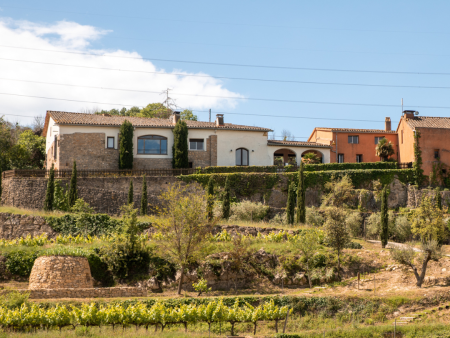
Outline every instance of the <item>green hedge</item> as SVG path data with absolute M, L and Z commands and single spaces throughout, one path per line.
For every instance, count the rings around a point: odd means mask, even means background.
M 206 187 L 210 177 L 212 177 L 216 186 L 224 186 L 227 176 L 230 182 L 230 187 L 238 194 L 242 196 L 250 196 L 257 192 L 264 192 L 268 189 L 272 189 L 276 184 L 282 184 L 281 190 L 287 190 L 290 181 L 297 182 L 298 172 L 290 173 L 243 173 L 205 174 L 184 175 L 178 177 L 182 180 L 188 183 L 193 182 L 197 182 Z M 396 176 L 403 184 L 414 183 L 414 174 L 413 169 L 373 169 L 371 170 L 314 171 L 305 172 L 305 183 L 306 187 L 323 187 L 325 183 L 331 181 L 332 177 L 339 178 L 348 175 L 352 181 L 355 188 L 367 188 L 375 180 L 379 180 L 384 184 L 389 184 Z
M 314 164 L 305 164 L 305 171 L 321 171 L 354 170 L 383 169 L 397 169 L 397 162 L 368 162 L 364 163 L 336 163 Z M 276 173 L 282 170 L 284 172 L 291 172 L 295 171 L 294 166 L 290 165 L 281 168 L 274 165 L 269 166 L 215 166 L 200 168 L 199 166 L 196 170 L 197 174 L 231 173 L 242 172 L 255 173 L 259 172 L 264 173 Z

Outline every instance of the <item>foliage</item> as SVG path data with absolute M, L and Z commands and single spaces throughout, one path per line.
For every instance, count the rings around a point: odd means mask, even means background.
M 313 206 L 314 207 L 308 208 L 306 210 L 306 224 L 318 227 L 321 227 L 324 223 L 324 219 L 322 215 L 317 208 Z
M 73 247 L 65 245 L 58 245 L 51 248 L 44 250 L 38 252 L 38 256 L 63 256 L 84 257 L 88 257 L 90 253 L 88 250 L 81 248 Z
M 376 149 L 376 156 L 380 157 L 384 161 L 388 160 L 390 156 L 391 156 L 395 153 L 394 148 L 391 141 L 388 141 L 385 137 L 381 138 L 376 146 L 375 151 Z
M 319 247 L 320 238 L 320 234 L 317 230 L 313 229 L 309 231 L 302 232 L 300 236 L 295 241 L 291 241 L 293 248 L 298 250 L 302 255 L 305 262 L 306 270 L 308 278 L 310 288 L 312 288 L 312 282 L 311 278 L 312 268 L 312 259 L 316 253 Z
M 207 214 L 208 220 L 212 220 L 213 216 L 214 202 L 214 182 L 212 178 L 212 177 L 209 178 L 207 189 Z
M 442 210 L 442 199 L 440 191 L 440 188 L 438 187 L 436 188 L 435 197 L 435 203 L 438 209 Z
M 399 215 L 395 220 L 395 230 L 394 232 L 395 240 L 400 242 L 404 242 L 412 239 L 412 237 L 411 222 L 409 221 L 407 216 L 403 215 Z
M 423 195 L 420 206 L 416 209 L 412 211 L 412 233 L 420 238 L 422 242 L 426 242 L 432 240 L 440 242 L 444 241 L 445 231 L 445 226 L 443 218 L 443 211 L 438 208 L 435 201 L 431 197 Z
M 135 106 L 129 109 L 123 108 L 121 110 L 115 109 L 108 110 L 104 110 L 94 113 L 97 114 L 105 114 L 121 116 L 141 117 L 152 118 L 156 118 L 167 119 L 172 115 L 173 111 L 165 106 L 161 103 L 151 103 L 141 109 Z M 197 116 L 193 114 L 191 110 L 185 109 L 180 113 L 181 119 L 188 120 L 197 120 Z
M 288 195 L 286 208 L 287 220 L 288 224 L 294 224 L 295 210 L 296 197 L 295 186 L 294 182 L 291 182 L 291 183 L 288 190 Z
M 346 216 L 346 212 L 342 209 L 335 207 L 331 207 L 326 212 L 326 221 L 324 226 L 325 230 L 325 239 L 326 243 L 330 246 L 336 251 L 337 255 L 337 263 L 338 275 L 340 279 L 340 255 L 342 251 L 348 244 L 350 240 L 349 234 L 345 222 Z
M 358 212 L 349 212 L 347 216 L 345 221 L 348 231 L 353 237 L 357 237 L 361 235 L 361 231 L 362 217 L 360 213 Z
M 144 174 L 143 179 L 142 189 L 141 200 L 140 215 L 147 215 L 148 200 L 147 189 L 147 183 L 145 175 Z
M 18 291 L 12 290 L 0 296 L 0 307 L 2 307 L 8 309 L 14 309 L 19 308 L 24 304 L 28 304 L 28 299 L 30 294 L 26 292 L 22 293 Z
M 301 161 L 298 175 L 297 194 L 297 223 L 305 223 L 306 219 L 306 209 L 305 205 L 306 201 L 306 193 L 304 177 L 304 165 L 303 161 Z
M 376 213 L 372 213 L 366 220 L 366 236 L 369 238 L 379 238 L 379 237 L 381 233 L 381 214 L 382 213 L 378 212 Z M 389 211 L 388 223 L 389 231 L 389 238 L 393 238 L 396 234 L 395 221 L 395 217 L 392 211 Z
M 323 201 L 322 206 L 333 206 L 339 208 L 346 207 L 350 204 L 354 197 L 353 192 L 353 185 L 348 175 L 344 175 L 341 179 L 333 179 L 332 181 L 325 184 L 325 189 L 330 192 L 322 197 Z
M 121 222 L 114 219 L 105 214 L 96 214 L 90 215 L 84 220 L 86 221 L 84 229 L 77 228 L 77 215 L 68 214 L 63 216 L 57 217 L 56 216 L 44 217 L 48 225 L 55 231 L 63 235 L 88 235 L 92 236 L 97 235 L 105 235 L 117 232 L 121 226 Z
M 190 262 L 198 259 L 202 255 L 202 250 L 207 243 L 207 237 L 211 231 L 214 222 L 208 222 L 206 211 L 207 197 L 204 191 L 196 185 L 188 185 L 184 187 L 179 183 L 170 185 L 166 191 L 162 193 L 160 197 L 163 207 L 159 213 L 160 218 L 157 219 L 154 224 L 155 229 L 161 233 L 161 238 L 157 244 L 164 255 L 173 263 L 179 265 L 181 274 L 178 292 L 180 294 L 183 280 L 184 270 Z
M 127 204 L 133 204 L 134 191 L 133 186 L 133 179 L 131 179 L 130 182 L 128 192 Z
M 415 184 L 420 187 L 424 181 L 425 177 L 423 173 L 424 172 L 422 168 L 423 163 L 422 158 L 422 150 L 421 152 L 419 141 L 421 137 L 420 132 L 421 131 L 416 130 L 414 134 L 414 155 L 415 161 L 413 164 L 413 168 L 414 174 Z
M 388 204 L 388 189 L 385 185 L 382 191 L 381 202 L 381 212 L 380 210 L 381 226 L 380 238 L 381 240 L 382 248 L 385 248 L 388 242 L 389 236 L 389 225 Z
M 7 269 L 11 274 L 26 277 L 31 273 L 31 270 L 37 257 L 38 257 L 37 252 L 33 251 L 26 251 L 20 250 L 12 252 L 6 254 L 6 265 Z
M 315 164 L 320 163 L 320 158 L 314 153 L 306 153 L 306 154 L 302 156 L 302 163 L 304 162 L 310 164 Z
M 230 183 L 228 177 L 227 178 L 226 182 L 225 180 L 225 185 L 223 197 L 222 208 L 222 216 L 224 219 L 228 219 L 230 216 L 230 207 L 231 209 L 230 203 L 231 205 L 230 196 Z
M 207 293 L 211 291 L 212 289 L 213 288 L 208 288 L 207 284 L 207 280 L 203 278 L 200 278 L 197 283 L 193 283 L 192 285 L 195 291 L 198 292 L 198 296 L 199 296 L 203 293 Z
M 229 219 L 232 221 L 236 220 L 247 221 L 251 221 L 255 222 L 263 220 L 267 215 L 270 209 L 270 207 L 259 202 L 253 202 L 246 200 L 238 203 L 233 203 L 231 206 L 231 215 Z
M 132 124 L 126 119 L 122 124 L 120 128 L 119 135 L 119 169 L 133 169 L 133 137 L 134 133 Z
M 188 162 L 188 130 L 186 122 L 180 119 L 176 124 L 173 133 L 174 137 L 173 152 L 173 168 L 188 168 L 189 163 Z
M 56 180 L 54 184 L 54 195 L 53 204 L 54 210 L 67 211 L 69 211 L 68 199 L 69 193 L 70 192 L 66 191 L 65 194 L 61 185 L 61 181 L 57 180 Z
M 47 211 L 51 211 L 53 210 L 54 198 L 55 185 L 54 176 L 54 171 L 53 164 L 50 170 L 47 185 L 45 198 L 44 205 L 44 210 Z
M 71 209 L 74 214 L 75 220 L 75 225 L 77 229 L 83 233 L 85 237 L 88 236 L 89 229 L 91 225 L 90 223 L 91 217 L 94 212 L 94 209 L 90 207 L 88 203 L 83 200 L 84 199 L 78 198 Z
M 77 174 L 76 161 L 73 162 L 73 166 L 72 173 L 70 183 L 68 197 L 68 205 L 70 209 L 75 203 L 78 198 L 77 185 Z

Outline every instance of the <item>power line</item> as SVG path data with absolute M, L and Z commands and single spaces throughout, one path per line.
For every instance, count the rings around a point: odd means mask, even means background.
M 136 19 L 158 21 L 162 21 L 186 23 L 191 23 L 211 25 L 212 24 L 216 25 L 239 26 L 258 27 L 277 28 L 300 29 L 320 30 L 341 31 L 371 32 L 386 33 L 399 33 L 422 34 L 450 34 L 447 32 L 419 31 L 384 30 L 363 29 L 341 28 L 336 28 L 297 26 L 275 25 L 249 24 L 250 23 L 237 23 L 213 21 L 200 21 L 180 19 L 170 19 L 158 17 L 147 17 L 133 16 L 117 15 L 101 13 L 78 12 L 35 8 L 30 8 L 2 5 L 1 8 L 10 8 L 24 10 L 30 10 L 69 14 L 98 16 L 119 18 Z
M 258 114 L 243 113 L 221 112 L 215 112 L 217 113 L 235 115 L 242 115 L 251 116 L 266 117 L 289 118 L 303 119 L 322 120 L 342 121 L 363 122 L 373 122 L 380 123 L 383 121 L 371 120 L 365 120 L 334 118 L 326 118 L 303 116 L 290 116 L 280 115 Z M 99 104 L 112 105 L 126 107 L 134 107 L 138 105 L 130 105 L 115 103 L 109 103 L 90 101 L 67 99 L 56 98 L 37 96 L 19 94 L 7 93 L 0 93 L 0 95 L 8 95 L 13 96 L 34 98 L 52 100 L 68 101 L 73 102 L 90 103 Z M 209 111 L 197 110 L 191 110 L 195 112 L 209 113 Z M 1 114 L 4 115 L 16 115 L 12 114 Z M 137 107 L 143 107 L 142 105 Z
M 357 73 L 393 74 L 412 75 L 450 75 L 450 73 L 440 72 L 442 73 L 432 72 L 417 72 L 395 71 L 360 70 L 348 69 L 326 68 L 296 67 L 281 66 L 259 65 L 227 63 L 197 61 L 179 60 L 172 59 L 150 58 L 110 55 L 101 55 L 93 53 L 63 51 L 42 49 L 23 47 L 2 46 L 0 47 L 11 48 L 34 50 L 49 52 L 70 54 L 83 55 L 87 55 L 99 57 L 105 57 L 129 59 L 133 59 L 154 61 L 171 62 L 180 63 L 199 64 L 221 66 L 243 67 L 256 68 L 276 69 L 293 70 L 316 71 L 344 72 Z M 1 58 L 3 60 L 23 62 L 39 63 L 46 64 L 42 62 Z M 53 64 L 56 65 L 78 67 L 84 67 L 82 66 L 68 65 L 62 64 Z M 107 68 L 86 67 L 84 68 L 105 69 L 109 69 Z M 133 71 L 136 72 L 145 72 L 143 71 Z M 123 70 L 127 72 L 132 70 Z M 46 63 L 49 64 L 53 63 Z

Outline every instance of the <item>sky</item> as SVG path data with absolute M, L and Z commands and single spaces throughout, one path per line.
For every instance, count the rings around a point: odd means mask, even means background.
M 405 109 L 417 110 L 423 116 L 449 116 L 450 108 L 450 46 L 447 42 L 450 36 L 449 1 L 312 1 L 288 0 L 164 1 L 43 1 L 3 0 L 0 4 L 0 114 L 13 123 L 31 124 L 34 116 L 43 116 L 47 110 L 78 112 L 146 105 L 153 102 L 164 102 L 166 88 L 180 109 L 191 108 L 201 121 L 207 121 L 210 108 L 213 120 L 216 113 L 224 113 L 225 122 L 271 128 L 278 139 L 286 129 L 300 141 L 305 141 L 315 127 L 360 128 L 383 129 L 385 117 L 391 117 L 395 129 L 401 115 L 401 98 Z

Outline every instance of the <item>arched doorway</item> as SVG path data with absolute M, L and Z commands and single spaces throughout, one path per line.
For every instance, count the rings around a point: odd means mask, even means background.
M 301 154 L 302 160 L 303 162 L 308 163 L 323 163 L 324 157 L 324 155 L 320 152 L 316 150 L 306 150 Z M 310 155 L 309 155 L 305 157 L 306 154 L 312 154 Z
M 273 164 L 278 166 L 282 166 L 290 164 L 292 165 L 296 165 L 297 163 L 297 156 L 295 152 L 289 149 L 283 148 L 279 149 L 274 152 L 273 160 Z

